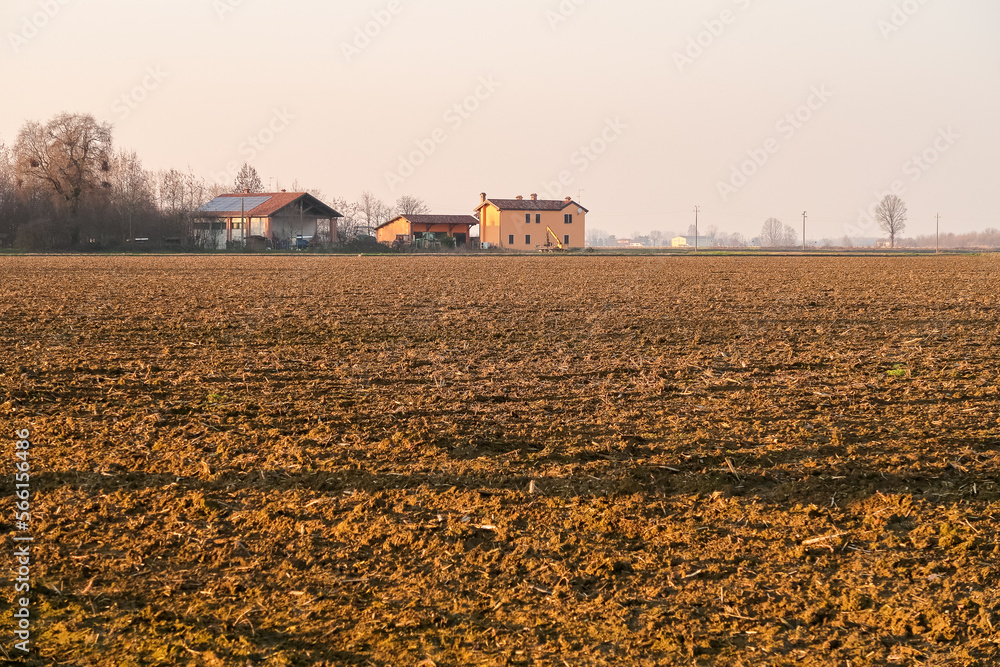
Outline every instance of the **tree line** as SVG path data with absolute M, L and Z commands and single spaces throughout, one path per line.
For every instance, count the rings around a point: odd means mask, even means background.
M 91 114 L 60 113 L 47 122 L 26 121 L 10 146 L 0 141 L 0 247 L 34 250 L 100 250 L 128 249 L 141 239 L 152 245 L 189 245 L 194 241 L 193 227 L 198 208 L 215 197 L 228 192 L 264 192 L 264 186 L 255 168 L 246 163 L 231 184 L 220 184 L 209 181 L 190 170 L 146 170 L 137 152 L 115 147 L 112 124 L 97 121 Z M 375 228 L 399 214 L 427 214 L 427 205 L 418 197 L 404 196 L 391 205 L 367 191 L 354 201 L 339 196 L 326 199 L 318 189 L 300 188 L 296 181 L 291 191 L 308 191 L 345 216 L 337 222 L 339 237 L 346 241 L 372 236 Z
M 885 235 L 891 248 L 932 248 L 939 244 L 941 248 L 961 249 L 1000 248 L 1000 231 L 994 228 L 961 234 L 943 233 L 938 240 L 937 235 L 923 235 L 912 238 L 903 238 L 908 222 L 908 211 L 905 202 L 895 194 L 888 194 L 873 207 L 873 220 Z M 738 233 L 729 234 L 722 232 L 714 225 L 708 225 L 700 233 L 699 238 L 707 240 L 706 247 L 731 248 L 759 247 L 764 248 L 796 248 L 802 245 L 798 232 L 793 226 L 784 223 L 776 218 L 769 218 L 763 223 L 759 236 L 749 239 Z M 655 230 L 647 234 L 636 233 L 627 241 L 649 247 L 670 247 L 673 238 L 679 236 L 694 237 L 696 233 L 695 226 L 691 224 L 686 234 Z M 619 239 L 603 230 L 594 228 L 587 231 L 587 244 L 594 247 L 620 246 Z M 825 238 L 818 242 L 821 247 L 854 247 L 854 240 L 848 235 L 837 241 Z

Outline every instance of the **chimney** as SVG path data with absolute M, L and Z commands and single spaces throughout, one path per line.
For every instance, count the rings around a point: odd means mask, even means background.
M 523 200 L 523 196 L 519 195 L 516 197 L 517 201 L 521 201 Z
M 281 191 L 282 193 L 286 193 L 287 192 L 286 189 L 282 189 Z
M 567 204 L 572 202 L 572 198 L 568 196 L 566 198 L 565 196 L 565 201 Z
M 532 201 L 536 201 L 538 200 L 538 196 L 537 193 L 533 193 L 532 195 L 531 193 L 531 199 Z
M 481 203 L 483 203 L 485 204 L 487 200 L 487 194 L 485 193 L 481 193 Z

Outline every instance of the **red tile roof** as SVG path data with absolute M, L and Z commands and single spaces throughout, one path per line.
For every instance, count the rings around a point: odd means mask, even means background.
M 343 217 L 343 216 L 307 192 L 283 192 L 279 193 L 231 193 L 220 195 L 213 202 L 230 198 L 235 200 L 234 210 L 217 210 L 218 207 L 212 209 L 211 213 L 220 217 L 246 215 L 246 217 L 270 217 L 287 207 L 297 202 L 301 199 L 308 198 L 311 204 L 330 217 Z M 240 199 L 261 198 L 268 197 L 268 200 L 250 210 L 241 211 Z

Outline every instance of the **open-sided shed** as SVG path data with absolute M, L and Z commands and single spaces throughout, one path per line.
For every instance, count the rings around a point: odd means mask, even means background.
M 235 243 L 244 246 L 256 240 L 269 242 L 273 247 L 294 247 L 301 239 L 313 243 L 336 244 L 338 240 L 336 219 L 344 216 L 307 192 L 290 193 L 283 191 L 279 193 L 238 193 L 221 195 L 199 208 L 194 227 L 196 244 L 206 248 L 225 249 Z

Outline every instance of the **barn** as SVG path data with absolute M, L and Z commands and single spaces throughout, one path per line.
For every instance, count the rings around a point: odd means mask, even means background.
M 388 245 L 396 244 L 405 245 L 412 244 L 416 235 L 423 235 L 432 234 L 436 237 L 448 237 L 454 240 L 455 245 L 460 246 L 467 244 L 471 238 L 472 229 L 479 225 L 479 219 L 469 215 L 401 215 L 379 226 L 376 231 L 377 240 L 381 243 Z
M 258 245 L 276 248 L 290 248 L 312 243 L 321 245 L 336 244 L 338 240 L 336 220 L 342 215 L 307 192 L 253 193 L 247 192 L 221 195 L 199 208 L 194 224 L 195 245 L 209 249 L 223 249 Z

